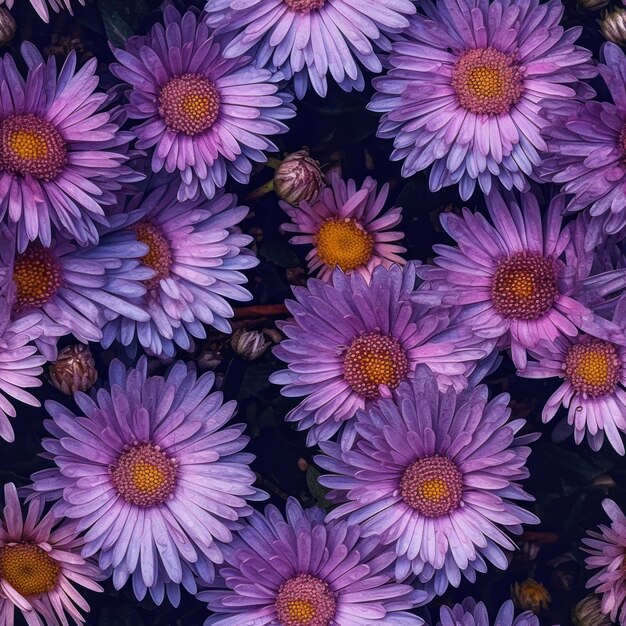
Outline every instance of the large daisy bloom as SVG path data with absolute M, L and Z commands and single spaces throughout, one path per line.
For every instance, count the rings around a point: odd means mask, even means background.
M 274 354 L 287 364 L 287 368 L 271 375 L 270 380 L 283 386 L 281 393 L 287 397 L 305 397 L 285 418 L 289 421 L 296 422 L 299 430 L 309 429 L 307 446 L 328 439 L 360 409 L 391 393 L 402 381 L 411 376 L 418 363 L 424 363 L 436 373 L 440 386 L 464 386 L 479 361 L 489 355 L 494 347 L 493 340 L 477 338 L 465 325 L 450 323 L 455 313 L 446 307 L 416 306 L 409 299 L 415 284 L 415 266 L 409 263 L 404 269 L 394 265 L 388 269 L 380 265 L 373 272 L 369 282 L 359 273 L 347 276 L 337 268 L 328 282 L 310 278 L 306 288 L 294 288 L 295 300 L 287 300 L 286 305 L 294 318 L 278 325 L 287 338 L 274 349 Z
M 279 151 L 267 136 L 288 131 L 282 120 L 294 117 L 294 108 L 289 103 L 291 97 L 279 90 L 280 75 L 265 69 L 255 69 L 249 56 L 225 59 L 222 52 L 223 43 L 214 37 L 206 24 L 200 22 L 191 10 L 182 17 L 171 5 L 164 10 L 164 25 L 156 24 L 147 36 L 130 38 L 125 49 L 113 50 L 118 62 L 111 65 L 111 71 L 130 86 L 127 112 L 130 118 L 144 121 L 133 129 L 138 138 L 137 149 L 152 149 L 152 171 L 177 172 L 180 179 L 179 200 L 198 198 L 201 193 L 210 198 L 225 185 L 228 174 L 243 185 L 248 182 L 253 162 L 266 162 L 264 151 Z
M 509 564 L 503 550 L 515 550 L 515 545 L 507 533 L 521 534 L 523 524 L 539 523 L 538 518 L 513 502 L 533 500 L 518 483 L 530 475 L 525 465 L 530 449 L 527 445 L 539 435 L 517 436 L 526 423 L 521 419 L 510 421 L 509 394 L 502 394 L 488 402 L 488 388 L 484 384 L 458 394 L 452 388 L 442 395 L 432 374 L 426 367 L 419 367 L 412 381 L 402 383 L 395 394 L 358 413 L 353 423 L 356 436 L 348 447 L 332 442 L 321 442 L 322 455 L 316 456 L 316 463 L 331 473 L 320 478 L 320 482 L 332 490 L 326 496 L 339 505 L 328 514 L 327 520 L 346 518 L 349 522 L 361 525 L 364 536 L 377 538 L 396 552 L 395 571 L 399 581 L 414 573 L 423 582 L 433 581 L 436 593 L 442 594 L 450 583 L 457 588 L 464 576 L 474 583 L 477 572 L 485 572 L 489 562 L 504 570 Z
M 595 293 L 621 289 L 626 285 L 626 273 L 622 270 L 599 276 L 585 275 L 586 262 L 582 258 L 579 268 L 572 242 L 572 228 L 561 228 L 565 200 L 561 195 L 553 200 L 543 218 L 536 198 L 531 194 L 522 194 L 520 202 L 511 196 L 504 197 L 494 190 L 487 198 L 487 205 L 493 226 L 480 214 L 464 209 L 461 216 L 445 212 L 440 217 L 444 229 L 456 242 L 456 246 L 436 245 L 434 265 L 421 268 L 420 273 L 426 282 L 414 295 L 414 300 L 430 302 L 437 295 L 444 304 L 463 307 L 466 322 L 479 336 L 499 338 L 501 348 L 511 348 L 513 361 L 519 369 L 524 369 L 527 359 L 526 349 L 536 348 L 542 340 L 553 342 L 560 336 L 575 337 L 581 328 L 610 340 L 621 340 L 624 334 L 618 326 L 596 315 L 587 305 Z
M 294 77 L 294 86 L 298 98 L 304 97 L 310 83 L 316 93 L 323 97 L 328 93 L 327 74 L 345 91 L 363 90 L 365 82 L 359 63 L 377 74 L 383 69 L 377 52 L 390 50 L 389 34 L 402 32 L 409 24 L 407 17 L 415 13 L 415 4 L 410 0 L 389 0 L 382 3 L 375 0 L 280 0 L 240 2 L 236 0 L 209 0 L 206 5 L 207 22 L 228 36 L 224 53 L 227 58 L 236 58 L 246 53 L 252 53 L 258 67 L 272 66 L 280 69 L 287 78 Z
M 461 604 L 457 604 L 452 607 L 441 607 L 440 612 L 440 620 L 436 626 L 490 626 L 492 623 L 489 618 L 487 610 L 483 602 L 478 603 L 472 598 L 466 598 Z M 539 619 L 531 611 L 527 611 L 515 617 L 513 602 L 509 600 L 501 606 L 493 622 L 494 626 L 540 626 Z
M 390 267 L 394 262 L 402 266 L 406 261 L 399 255 L 407 250 L 396 243 L 405 236 L 402 232 L 389 230 L 401 223 L 401 207 L 393 207 L 382 214 L 388 195 L 389 185 L 385 184 L 378 193 L 376 183 L 371 177 L 366 178 L 359 190 L 354 180 L 344 181 L 337 169 L 327 176 L 329 186 L 323 189 L 313 202 L 301 202 L 296 208 L 281 200 L 280 205 L 292 221 L 281 225 L 283 231 L 295 234 L 289 241 L 294 244 L 306 244 L 314 246 L 307 256 L 309 272 L 317 271 L 320 279 L 329 280 L 334 269 L 338 267 L 346 273 L 357 272 L 369 279 L 374 268 L 379 265 Z
M 582 27 L 565 30 L 559 25 L 565 9 L 559 0 L 551 0 L 543 5 L 537 0 L 443 0 L 436 3 L 425 0 L 418 4 L 424 13 L 412 17 L 410 25 L 394 43 L 388 62 L 391 68 L 385 76 L 374 79 L 375 94 L 369 106 L 370 110 L 383 113 L 378 136 L 395 140 L 392 160 L 403 160 L 402 175 L 409 176 L 432 165 L 429 187 L 435 192 L 445 186 L 458 184 L 462 199 L 470 198 L 477 181 L 485 193 L 489 193 L 495 178 L 508 189 L 528 190 L 528 178 L 537 178 L 541 152 L 547 148 L 540 132 L 548 123 L 546 110 L 560 106 L 563 101 L 594 93 L 579 80 L 596 75 L 589 51 L 574 45 Z
M 393 577 L 393 552 L 382 549 L 376 538 L 362 539 L 359 527 L 342 521 L 324 523 L 324 512 L 316 507 L 304 511 L 294 498 L 287 500 L 285 517 L 272 505 L 266 507 L 264 514 L 256 512 L 246 520 L 245 527 L 237 533 L 232 543 L 224 547 L 225 562 L 219 571 L 223 588 L 200 592 L 198 598 L 207 602 L 210 610 L 215 613 L 205 621 L 205 626 L 266 626 L 278 624 L 286 626 L 343 626 L 368 625 L 421 626 L 424 620 L 406 611 L 425 602 L 429 595 L 408 585 L 396 583 Z
M 105 577 L 96 565 L 85 560 L 79 553 L 84 540 L 78 536 L 75 523 L 66 521 L 57 524 L 51 512 L 42 517 L 44 502 L 42 498 L 36 498 L 29 503 L 27 513 L 23 515 L 15 484 L 4 484 L 4 507 L 0 516 L 0 622 L 5 626 L 14 626 L 16 608 L 30 626 L 68 626 L 69 620 L 78 625 L 83 624 L 85 620 L 81 612 L 89 612 L 89 605 L 75 587 L 79 586 L 94 591 L 102 591 L 102 587 L 94 581 Z
M 248 468 L 253 455 L 241 452 L 249 439 L 242 435 L 244 425 L 226 426 L 237 408 L 233 401 L 223 404 L 222 393 L 209 393 L 215 379 L 212 372 L 198 378 L 181 361 L 174 365 L 165 377 L 147 377 L 147 358 L 141 357 L 136 369 L 126 370 L 120 361 L 113 360 L 109 372 L 110 391 L 99 389 L 96 400 L 77 392 L 75 399 L 83 415 L 77 416 L 60 404 L 50 401 L 45 404 L 51 418 L 45 424 L 52 437 L 43 441 L 44 450 L 57 467 L 33 474 L 33 490 L 58 501 L 54 508 L 58 513 L 76 521 L 78 530 L 85 533 L 84 557 L 97 554 L 101 569 L 113 568 L 113 584 L 119 590 L 131 576 L 135 594 L 141 600 L 148 590 L 155 602 L 161 603 L 166 592 L 174 606 L 179 603 L 181 583 L 191 594 L 196 592 L 195 575 L 209 581 L 214 577 L 214 563 L 221 563 L 224 557 L 217 542 L 229 543 L 238 518 L 251 514 L 248 499 L 261 499 L 266 495 L 254 488 L 255 474 Z
M 0 99 L 0 216 L 18 225 L 18 241 L 20 252 L 25 249 L 29 241 L 39 238 L 44 246 L 50 245 L 53 227 L 82 244 L 98 242 L 97 224 L 108 224 L 103 208 L 117 201 L 116 193 L 125 182 L 139 178 L 124 164 L 127 159 L 125 152 L 132 135 L 121 131 L 108 112 L 102 110 L 110 98 L 107 94 L 95 92 L 99 80 L 95 73 L 97 61 L 94 57 L 76 72 L 76 54 L 71 52 L 58 75 L 55 58 L 44 61 L 33 44 L 23 43 L 21 50 L 28 69 L 26 80 L 21 76 L 12 57 L 7 54 L 0 61 L 0 91 L 13 96 Z
M 49 11 L 49 7 L 58 13 L 63 9 L 67 9 L 72 14 L 71 0 L 30 0 L 31 4 L 43 21 L 48 22 L 50 16 Z M 10 10 L 14 4 L 14 0 L 0 0 L 0 5 L 5 4 Z M 78 0 L 84 7 L 85 0 Z
M 587 239 L 589 248 L 597 242 L 597 231 L 613 234 L 618 233 L 626 226 L 626 212 L 624 200 L 626 193 L 626 58 L 623 51 L 615 44 L 607 42 L 600 51 L 605 62 L 597 67 L 614 102 L 589 101 L 583 104 L 573 103 L 554 113 L 552 124 L 544 129 L 550 156 L 542 161 L 542 172 L 545 178 L 553 182 L 563 184 L 562 191 L 570 196 L 567 206 L 568 211 L 580 211 L 588 208 L 593 219 L 593 229 Z
M 173 356 L 178 345 L 187 351 L 193 348 L 193 338 L 206 338 L 205 323 L 227 334 L 231 329 L 228 319 L 235 315 L 227 299 L 238 301 L 248 301 L 253 296 L 242 286 L 248 281 L 242 271 L 258 265 L 258 259 L 245 247 L 252 241 L 252 237 L 242 234 L 238 224 L 246 217 L 249 208 L 237 205 L 236 196 L 219 191 L 211 201 L 201 197 L 196 200 L 178 201 L 175 184 L 159 187 L 139 202 L 137 210 L 143 217 L 130 227 L 132 234 L 148 249 L 142 261 L 153 273 L 144 283 L 146 289 L 145 294 L 130 302 L 147 314 L 147 319 L 139 320 L 134 316 L 120 315 L 105 327 L 103 343 L 107 347 L 116 339 L 126 346 L 140 344 L 152 354 Z
M 599 570 L 588 580 L 587 588 L 595 588 L 595 592 L 601 597 L 601 611 L 610 616 L 611 621 L 617 621 L 621 624 L 626 623 L 626 571 L 623 566 L 626 561 L 626 518 L 617 504 L 609 499 L 605 499 L 602 504 L 605 511 L 611 521 L 610 526 L 600 525 L 597 532 L 588 530 L 588 538 L 583 539 L 584 550 L 591 555 L 585 559 L 588 570 Z

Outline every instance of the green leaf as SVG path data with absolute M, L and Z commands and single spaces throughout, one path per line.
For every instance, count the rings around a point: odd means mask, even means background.
M 333 504 L 328 500 L 326 498 L 326 489 L 319 483 L 320 471 L 312 465 L 307 466 L 306 478 L 307 484 L 310 493 L 316 501 L 317 506 L 324 509 L 329 508 Z
M 122 46 L 128 38 L 136 34 L 138 26 L 142 16 L 148 12 L 148 7 L 145 0 L 134 0 L 130 2 L 127 0 L 98 0 L 98 7 L 101 13 L 107 37 L 116 46 Z

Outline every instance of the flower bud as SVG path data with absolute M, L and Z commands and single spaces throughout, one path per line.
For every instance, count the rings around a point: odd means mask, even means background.
M 85 392 L 91 388 L 98 378 L 95 362 L 88 346 L 79 344 L 64 347 L 59 353 L 57 360 L 49 365 L 49 375 L 52 385 L 61 392 L 71 396 L 78 391 Z
M 612 623 L 608 616 L 602 613 L 600 599 L 596 594 L 591 594 L 586 597 L 577 604 L 572 611 L 572 621 L 575 626 L 610 626 Z
M 15 35 L 17 26 L 14 18 L 7 8 L 0 6 L 0 46 L 4 46 L 11 42 Z
M 295 207 L 302 201 L 311 202 L 317 197 L 324 184 L 324 179 L 318 161 L 310 157 L 308 151 L 304 149 L 288 155 L 276 170 L 274 178 L 274 189 L 279 198 Z
M 601 20 L 598 22 L 602 33 L 607 40 L 615 43 L 623 47 L 626 45 L 626 10 L 619 8 L 615 8 L 613 11 L 604 13 Z
M 521 583 L 516 583 L 512 586 L 511 593 L 514 604 L 520 611 L 531 611 L 535 613 L 548 608 L 551 600 L 550 594 L 544 586 L 530 577 Z
M 256 331 L 246 331 L 242 329 L 238 329 L 233 335 L 231 341 L 231 345 L 236 354 L 245 360 L 251 361 L 260 357 L 272 343 L 265 340 L 263 333 Z
M 577 0 L 578 7 L 582 10 L 589 11 L 596 11 L 606 7 L 609 3 L 609 0 Z

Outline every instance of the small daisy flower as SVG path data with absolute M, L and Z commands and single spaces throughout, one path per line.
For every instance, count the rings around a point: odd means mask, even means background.
M 490 626 L 492 623 L 489 618 L 487 610 L 483 602 L 478 603 L 472 598 L 466 598 L 462 604 L 457 604 L 450 608 L 445 606 L 441 607 L 440 612 L 440 620 L 436 626 Z M 509 600 L 501 606 L 493 622 L 493 626 L 540 626 L 539 619 L 530 611 L 526 611 L 515 618 L 513 602 Z

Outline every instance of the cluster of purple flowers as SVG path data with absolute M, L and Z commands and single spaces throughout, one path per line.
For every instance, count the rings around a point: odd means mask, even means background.
M 89 606 L 76 587 L 97 591 L 107 577 L 118 590 L 129 582 L 136 598 L 179 604 L 183 589 L 209 605 L 206 626 L 348 626 L 424 624 L 415 609 L 492 567 L 504 569 L 524 525 L 540 522 L 522 482 L 530 475 L 526 463 L 538 435 L 524 419 L 512 417 L 507 393 L 491 397 L 485 381 L 508 353 L 520 377 L 562 380 L 541 411 L 544 423 L 564 414 L 555 436 L 571 434 L 597 452 L 606 440 L 620 456 L 626 452 L 626 58 L 617 45 L 606 43 L 598 66 L 577 42 L 581 29 L 563 29 L 561 0 L 315 0 L 209 0 L 203 13 L 164 8 L 161 22 L 115 49 L 110 71 L 119 85 L 102 92 L 94 59 L 80 66 L 73 51 L 59 67 L 29 43 L 0 59 L 0 438 L 13 442 L 14 401 L 39 406 L 30 389 L 40 386 L 44 363 L 57 361 L 60 338 L 117 347 L 135 366 L 112 360 L 106 380 L 96 392 L 73 394 L 78 411 L 47 400 L 43 456 L 49 464 L 19 496 L 14 484 L 5 484 L 0 529 L 0 623 L 13 626 L 17 609 L 30 626 L 80 625 Z M 290 317 L 276 324 L 284 337 L 273 353 L 285 366 L 269 378 L 294 405 L 284 418 L 306 433 L 333 509 L 308 508 L 289 498 L 284 514 L 271 504 L 262 513 L 252 505 L 268 496 L 256 487 L 243 424 L 231 424 L 237 406 L 213 389 L 216 379 L 175 358 L 207 336 L 207 328 L 229 334 L 234 302 L 251 300 L 245 272 L 259 263 L 240 225 L 250 210 L 225 190 L 228 180 L 247 185 L 256 164 L 265 162 L 308 89 L 326 97 L 330 80 L 346 91 L 365 89 L 364 69 L 375 74 L 370 110 L 381 115 L 377 136 L 393 140 L 392 160 L 402 161 L 402 177 L 428 169 L 430 191 L 457 184 L 461 198 L 484 195 L 486 211 L 463 209 L 441 212 L 441 224 L 450 239 L 427 264 L 405 258 L 400 207 L 387 205 L 390 188 L 368 177 L 360 184 L 336 170 L 307 182 L 307 198 L 294 204 L 281 200 L 291 244 L 307 246 L 309 278 L 285 304 Z M 626 624 L 626 519 L 616 503 L 604 500 L 612 524 L 583 540 L 603 613 Z M 486 605 L 471 598 L 440 611 L 440 626 L 489 626 Z M 538 626 L 538 619 L 506 602 L 495 617 L 497 626 Z M 70 0 L 30 0 L 42 20 L 71 5 Z M 150 376 L 146 354 L 173 362 L 164 376 Z M 600 102 L 587 81 L 599 73 L 613 101 Z M 551 182 L 549 199 L 540 195 L 539 182 Z

